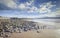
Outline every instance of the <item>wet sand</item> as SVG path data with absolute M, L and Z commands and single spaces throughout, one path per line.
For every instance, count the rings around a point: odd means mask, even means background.
M 41 33 L 37 33 L 37 31 L 30 31 L 19 33 L 13 33 L 10 35 L 12 36 L 8 38 L 60 38 L 60 34 L 55 30 L 48 29 L 50 30 L 46 29 L 44 30 L 40 30 L 39 32 Z
M 18 33 L 13 33 L 10 35 L 12 36 L 7 38 L 60 38 L 60 30 L 54 30 L 48 29 L 50 30 L 46 29 L 44 30 L 39 30 L 39 33 L 36 32 L 38 31 L 30 31 Z M 0 38 L 2 38 L 1 36 Z

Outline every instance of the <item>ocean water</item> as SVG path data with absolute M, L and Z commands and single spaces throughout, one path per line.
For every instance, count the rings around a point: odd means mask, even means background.
M 43 21 L 44 22 L 51 22 L 60 23 L 60 19 L 27 19 L 30 21 L 39 22 Z
M 51 22 L 55 22 L 60 23 L 60 19 L 34 19 L 32 20 L 40 21 L 44 21 Z

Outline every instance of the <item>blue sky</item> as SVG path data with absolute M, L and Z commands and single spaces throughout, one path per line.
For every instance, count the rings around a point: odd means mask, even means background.
M 59 17 L 60 15 L 60 0 L 0 0 L 0 16 L 13 17 L 26 18 L 35 18 L 48 17 Z

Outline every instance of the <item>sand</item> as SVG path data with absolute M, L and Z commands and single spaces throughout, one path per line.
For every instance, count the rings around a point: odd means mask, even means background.
M 38 31 L 30 31 L 19 33 L 13 33 L 12 32 L 11 37 L 8 38 L 60 38 L 60 34 L 56 32 L 58 31 L 54 30 L 48 29 L 50 30 L 46 29 L 44 30 L 39 30 L 39 33 L 36 32 Z

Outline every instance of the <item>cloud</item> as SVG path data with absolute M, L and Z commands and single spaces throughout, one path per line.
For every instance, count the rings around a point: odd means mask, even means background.
M 34 0 L 31 0 L 30 2 L 20 3 L 19 4 L 16 4 L 16 1 L 13 1 L 13 0 L 0 0 L 0 3 L 2 3 L 9 7 L 9 8 L 12 8 L 12 9 L 18 9 L 18 10 L 27 11 L 28 13 L 39 13 L 40 15 L 36 16 L 36 17 L 45 17 L 46 16 L 50 17 L 50 16 L 55 16 L 55 14 L 52 12 L 51 8 L 55 7 L 56 5 L 53 5 L 51 1 L 50 2 L 46 2 L 46 3 L 40 4 L 40 7 L 39 8 L 35 6 L 34 6 Z M 29 16 L 26 16 L 26 17 L 29 17 Z M 35 16 L 33 16 L 34 18 Z M 20 12 L 17 12 L 20 13 Z M 25 12 L 25 13 L 27 13 Z M 32 17 L 32 16 L 31 16 Z
M 25 10 L 30 9 L 33 5 L 33 0 L 32 1 L 23 3 L 21 3 L 18 5 L 19 7 L 17 7 L 22 9 L 25 8 Z M 22 7 L 20 7 L 20 6 L 21 6 Z
M 1 3 L 5 5 L 10 8 L 15 9 L 26 10 L 31 8 L 32 7 L 28 7 L 31 6 L 33 4 L 33 0 L 29 1 L 31 2 L 21 3 L 17 4 L 18 2 L 17 0 L 0 0 L 0 4 Z M 16 2 L 17 2 L 17 3 L 16 3 Z
M 14 9 L 15 8 L 17 8 L 17 6 L 15 2 L 13 1 L 9 1 L 9 3 L 7 3 L 7 6 Z
M 29 8 L 28 12 L 31 13 L 32 11 L 32 13 L 37 11 L 39 9 L 37 7 L 33 6 Z
M 27 2 L 26 1 L 26 5 L 31 5 L 33 3 L 29 2 L 31 3 Z
M 0 0 L 0 3 L 4 4 L 10 8 L 14 8 L 13 9 L 17 8 L 17 4 L 12 0 Z
M 9 8 L 22 10 L 24 11 L 25 10 L 30 13 L 32 12 L 33 14 L 34 12 L 41 13 L 50 13 L 51 11 L 50 7 L 51 8 L 55 6 L 56 5 L 52 5 L 52 2 L 49 2 L 41 4 L 39 8 L 35 6 L 34 5 L 34 0 L 28 1 L 30 2 L 21 3 L 17 4 L 17 2 L 16 4 L 17 0 L 13 1 L 14 0 L 0 0 L 0 3 L 2 3 L 9 7 Z
M 18 7 L 19 9 L 24 10 L 26 8 L 25 4 L 20 4 Z
M 56 11 L 49 13 L 48 13 L 43 16 L 50 17 L 60 17 L 60 8 L 59 8 L 57 9 L 56 10 Z
M 39 9 L 38 10 L 39 13 L 51 13 L 51 8 L 57 5 L 52 5 L 52 2 L 48 2 L 48 3 L 41 4 Z
M 10 10 L 12 9 L 3 4 L 0 4 L 0 10 Z
M 60 8 L 58 10 L 57 8 L 55 15 L 57 16 L 55 17 L 60 17 Z
M 18 8 L 21 9 L 25 10 L 30 13 L 51 13 L 51 8 L 56 6 L 57 5 L 53 5 L 52 2 L 49 2 L 41 4 L 39 8 L 33 5 L 34 2 L 28 2 L 18 5 Z

